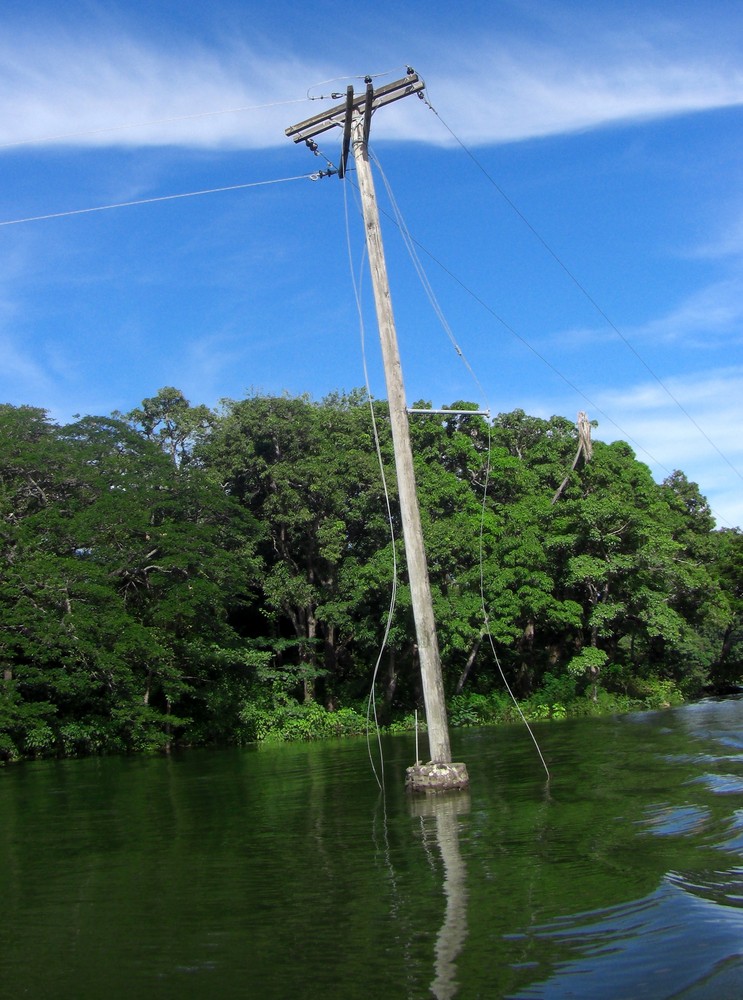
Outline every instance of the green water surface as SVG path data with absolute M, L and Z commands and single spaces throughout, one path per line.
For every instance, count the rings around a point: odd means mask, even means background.
M 455 731 L 454 755 L 468 764 L 472 789 L 440 800 L 412 800 L 403 792 L 404 770 L 415 754 L 411 737 L 384 740 L 384 793 L 376 785 L 365 740 L 259 749 L 196 751 L 165 758 L 114 758 L 24 764 L 0 770 L 0 996 L 45 998 L 188 998 L 197 997 L 314 998 L 518 997 L 642 999 L 743 997 L 743 701 L 731 700 L 627 717 L 550 723 L 535 730 L 552 775 L 548 782 L 527 732 L 517 727 Z

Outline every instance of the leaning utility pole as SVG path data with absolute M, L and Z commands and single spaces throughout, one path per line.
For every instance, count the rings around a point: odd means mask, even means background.
M 313 137 L 335 126 L 343 127 L 342 155 L 338 175 L 345 176 L 349 150 L 353 153 L 361 196 L 370 266 L 386 381 L 405 549 L 420 664 L 431 760 L 428 764 L 417 763 L 406 771 L 406 786 L 413 791 L 434 791 L 466 787 L 470 781 L 464 763 L 452 763 L 441 665 L 415 479 L 406 400 L 375 193 L 368 153 L 368 140 L 372 112 L 377 108 L 408 95 L 422 92 L 425 83 L 410 69 L 408 76 L 375 92 L 368 78 L 365 95 L 356 98 L 352 87 L 347 87 L 346 102 L 286 130 L 286 134 L 296 142 L 304 141 L 315 151 Z

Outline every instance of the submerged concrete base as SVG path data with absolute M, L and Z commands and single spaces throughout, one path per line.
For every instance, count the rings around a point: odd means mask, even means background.
M 469 778 L 466 765 L 462 763 L 445 763 L 432 761 L 424 764 L 418 763 L 406 769 L 406 789 L 411 792 L 419 792 L 430 793 L 466 789 L 469 785 Z

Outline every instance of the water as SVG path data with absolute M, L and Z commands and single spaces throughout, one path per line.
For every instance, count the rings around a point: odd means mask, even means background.
M 411 737 L 384 741 L 386 795 L 379 795 L 363 741 L 279 748 L 192 752 L 166 759 L 100 759 L 23 765 L 0 771 L 0 996 L 41 998 L 344 998 L 569 998 L 722 1000 L 743 997 L 743 700 L 731 700 L 627 717 L 554 723 L 536 729 L 553 776 L 548 784 L 527 734 L 518 727 L 454 732 L 455 755 L 468 763 L 473 788 L 438 804 L 405 797 L 403 772 L 415 752 Z

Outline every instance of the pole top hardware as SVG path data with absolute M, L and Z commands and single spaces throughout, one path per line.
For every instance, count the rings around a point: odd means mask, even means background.
M 284 133 L 296 143 L 310 139 L 336 126 L 346 128 L 346 121 L 354 113 L 364 109 L 367 123 L 370 119 L 371 112 L 378 108 L 414 93 L 421 93 L 425 88 L 425 82 L 412 70 L 406 77 L 382 87 L 375 91 L 368 81 L 365 93 L 358 96 L 354 95 L 352 86 L 348 88 L 344 102 L 286 129 Z
M 353 106 L 354 90 L 352 85 L 349 85 L 347 89 L 345 110 L 344 129 L 341 159 L 338 171 L 339 177 L 342 179 L 345 175 L 350 146 L 351 133 L 353 113 Z

